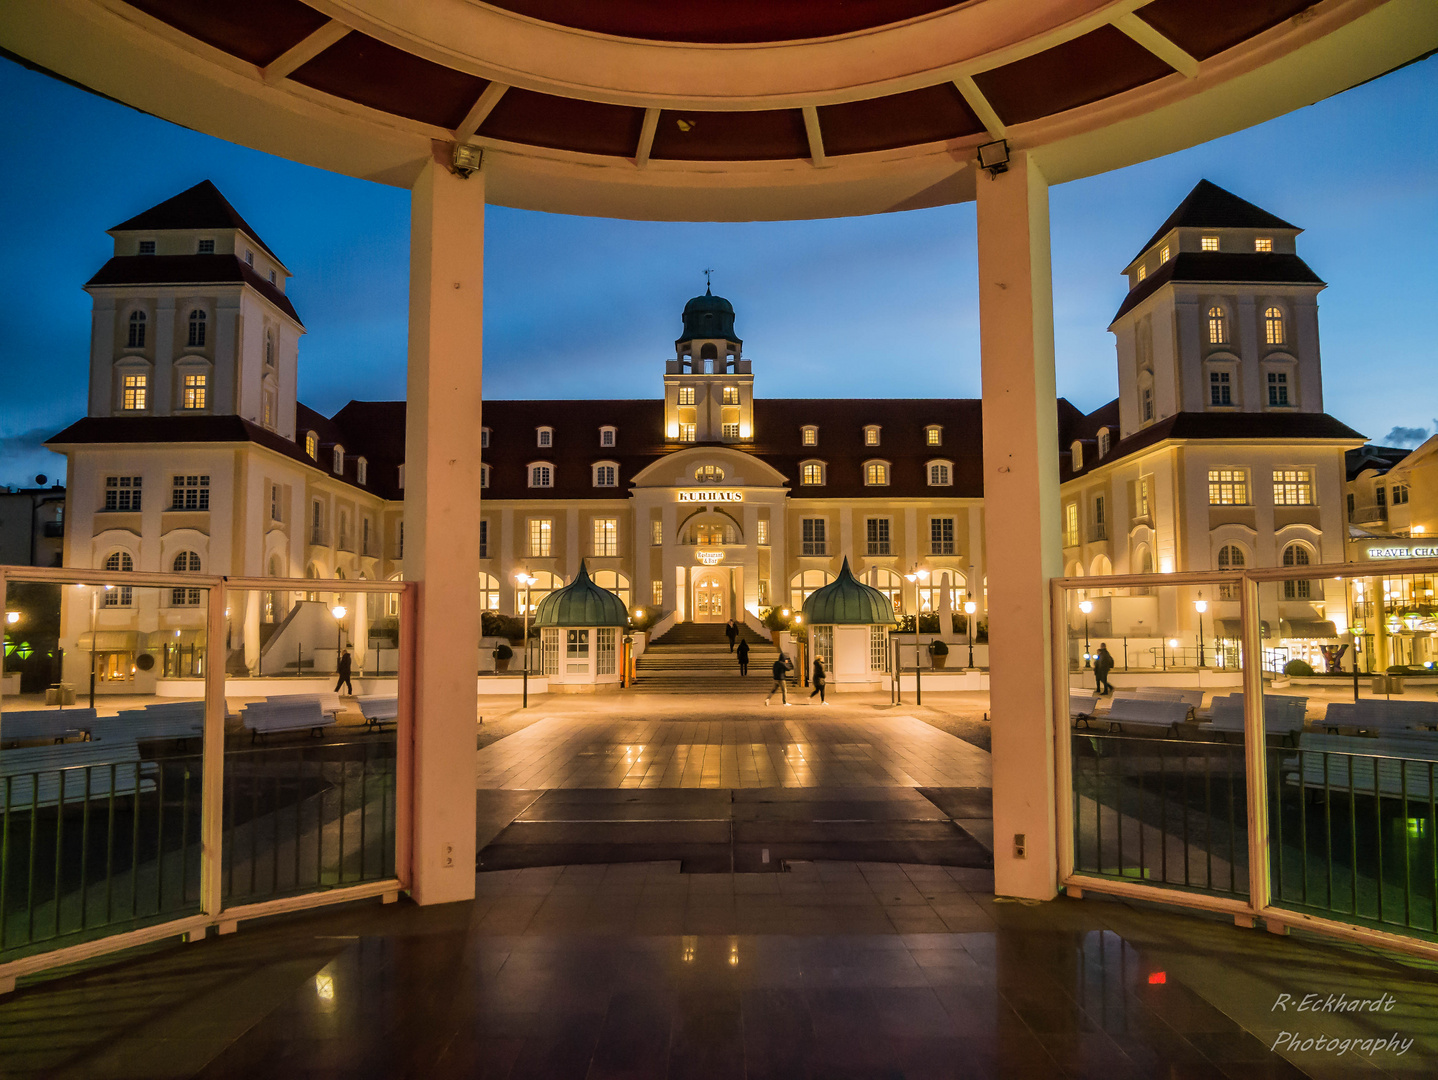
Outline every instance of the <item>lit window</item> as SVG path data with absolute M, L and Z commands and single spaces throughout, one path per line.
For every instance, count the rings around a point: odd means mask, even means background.
M 1246 557 L 1242 549 L 1235 545 L 1229 544 L 1220 548 L 1217 559 L 1217 568 L 1221 571 L 1242 570 L 1246 564 Z M 1224 583 L 1219 586 L 1219 599 L 1229 600 L 1241 598 L 1242 584 L 1234 583 Z
M 210 480 L 209 475 L 173 475 L 171 510 L 209 510 Z
M 1159 259 L 1161 264 L 1167 262 L 1170 256 L 1170 247 L 1167 245 L 1163 245 L 1160 250 Z
M 928 478 L 929 486 L 949 486 L 951 482 L 951 473 L 949 464 L 945 462 L 930 462 L 928 469 Z
M 135 311 L 130 314 L 128 322 L 128 329 L 127 348 L 141 348 L 145 347 L 146 329 L 146 314 L 142 311 Z
M 1283 553 L 1283 566 L 1288 567 L 1301 567 L 1310 565 L 1310 552 L 1306 547 L 1295 543 L 1287 546 Z M 1283 583 L 1283 594 L 1285 599 L 1310 599 L 1312 595 L 1311 582 L 1307 580 L 1288 580 Z
M 801 429 L 802 433 L 801 441 L 804 446 L 817 446 L 818 430 L 817 426 L 806 426 Z
M 806 555 L 826 555 L 826 520 L 822 518 L 801 518 L 802 542 L 801 554 Z
M 715 483 L 722 482 L 725 477 L 725 473 L 718 465 L 702 465 L 696 468 L 694 475 L 696 482 L 703 483 Z
M 664 541 L 664 533 L 662 520 L 655 519 L 651 521 L 651 544 L 654 546 L 662 546 Z
M 530 555 L 534 557 L 547 557 L 551 554 L 552 519 L 530 519 L 529 524 L 530 539 L 529 550 Z
M 926 428 L 926 444 L 930 446 L 937 446 L 942 444 L 942 428 L 939 426 L 930 426 Z
M 1208 311 L 1208 336 L 1210 344 L 1224 344 L 1228 340 L 1226 315 L 1224 309 L 1220 306 L 1213 306 Z
M 529 466 L 529 486 L 533 488 L 551 488 L 553 484 L 553 473 L 551 465 L 544 463 L 537 463 Z
M 1219 251 L 1219 238 L 1215 236 L 1206 236 L 1201 238 L 1201 251 Z
M 679 387 L 678 394 L 678 404 L 683 405 L 695 405 L 695 388 L 691 386 Z
M 1255 239 L 1255 251 L 1262 253 L 1271 253 L 1273 250 L 1273 241 L 1271 237 L 1261 237 Z
M 183 408 L 197 410 L 206 408 L 207 402 L 207 374 L 186 374 L 183 379 Z
M 803 464 L 801 475 L 801 483 L 806 486 L 823 485 L 823 463 L 812 462 Z
M 614 465 L 601 464 L 596 466 L 594 472 L 594 487 L 617 487 L 617 471 Z
M 1288 376 L 1286 372 L 1271 372 L 1267 375 L 1268 391 L 1268 404 L 1272 407 L 1286 407 L 1290 405 L 1289 393 Z
M 126 410 L 133 410 L 137 411 L 146 409 L 148 404 L 148 376 L 143 374 L 136 374 L 123 376 L 122 393 L 122 408 Z
M 1146 265 L 1141 264 L 1137 267 L 1136 274 L 1136 281 L 1140 283 L 1146 279 Z
M 1277 307 L 1268 307 L 1264 314 L 1266 343 L 1270 345 L 1281 345 L 1285 343 L 1285 330 L 1283 312 Z
M 1247 471 L 1243 469 L 1220 468 L 1208 470 L 1209 505 L 1249 505 L 1249 500 Z
M 616 429 L 612 427 L 604 427 L 600 429 L 600 443 L 601 447 L 614 447 L 616 439 Z
M 156 241 L 152 240 L 141 240 L 138 245 L 139 255 L 156 255 Z
M 890 520 L 886 518 L 869 518 L 866 522 L 866 536 L 867 546 L 866 553 L 871 556 L 890 555 Z
M 305 446 L 306 454 L 313 459 L 317 459 L 318 451 L 318 438 L 315 432 L 311 431 L 306 433 L 305 442 Z
M 761 519 L 756 522 L 756 541 L 759 546 L 766 546 L 769 544 L 769 519 Z
M 104 511 L 136 511 L 141 510 L 142 478 L 138 476 L 107 476 L 106 484 Z
M 1231 391 L 1231 379 L 1230 372 L 1226 370 L 1220 371 L 1210 371 L 1210 405 L 1215 406 L 1228 406 L 1233 405 Z
M 681 442 L 695 442 L 697 435 L 697 428 L 695 424 L 691 423 L 681 423 L 679 426 L 679 437 Z
M 724 387 L 722 393 L 722 404 L 727 405 L 739 405 L 739 391 L 737 387 Z
M 1150 513 L 1150 490 L 1148 478 L 1143 478 L 1136 484 L 1136 499 L 1137 515 L 1142 518 L 1147 518 Z
M 662 605 L 663 601 L 663 584 L 662 580 L 653 580 L 651 584 L 651 602 L 655 605 Z
M 480 444 L 482 449 L 487 449 L 490 445 L 490 440 L 491 430 L 487 427 L 482 427 Z
M 955 525 L 953 517 L 930 518 L 930 528 L 931 536 L 930 553 L 936 555 L 951 555 L 955 553 Z
M 1312 471 L 1307 469 L 1278 469 L 1273 471 L 1273 489 L 1275 505 L 1314 505 Z
M 600 519 L 596 518 L 593 522 L 593 554 L 597 557 L 610 557 L 618 555 L 618 526 L 617 519 L 607 518 Z
M 215 241 L 212 239 L 199 239 L 197 246 L 197 254 L 206 255 L 214 254 L 215 250 Z
M 172 570 L 177 573 L 199 573 L 202 566 L 200 555 L 192 551 L 185 551 L 177 554 L 172 562 Z M 171 606 L 198 606 L 201 602 L 202 589 L 194 588 L 173 588 L 171 592 Z
M 868 462 L 865 467 L 865 486 L 883 486 L 888 484 L 888 467 L 886 463 L 880 462 Z
M 864 444 L 868 446 L 875 446 L 880 445 L 880 427 L 872 425 L 864 428 Z
M 537 428 L 537 446 L 546 448 L 552 446 L 553 432 L 551 428 L 545 427 Z
M 188 337 L 187 348 L 204 348 L 206 341 L 206 313 L 200 309 L 194 309 L 189 312 L 188 323 Z
M 1065 547 L 1077 546 L 1079 542 L 1078 523 L 1078 503 L 1067 503 L 1064 509 L 1064 530 L 1063 543 Z
M 722 423 L 722 439 L 739 439 L 739 429 L 740 425 L 736 422 Z

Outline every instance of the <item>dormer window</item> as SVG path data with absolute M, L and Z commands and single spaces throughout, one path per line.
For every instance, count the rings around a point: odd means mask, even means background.
M 152 256 L 156 254 L 156 240 L 140 240 L 138 247 L 139 254 L 143 256 Z
M 275 363 L 275 344 L 274 331 L 267 328 L 265 336 L 265 351 L 264 362 L 267 367 L 273 367 Z
M 1160 264 L 1165 263 L 1169 260 L 1170 254 L 1170 249 L 1169 245 L 1163 245 L 1160 249 L 1159 258 Z
M 1078 440 L 1071 442 L 1071 468 L 1073 472 L 1079 472 L 1083 467 L 1083 458 L 1082 443 Z
M 864 428 L 864 444 L 867 446 L 876 446 L 880 445 L 880 428 L 876 425 L 869 425 Z
M 272 285 L 277 284 L 277 276 L 275 270 L 270 270 L 268 275 L 269 281 Z
M 801 428 L 801 443 L 805 446 L 816 446 L 818 441 L 818 426 L 809 425 Z
M 491 428 L 486 427 L 481 427 L 481 438 L 480 443 L 481 449 L 488 449 L 490 445 Z
M 333 470 L 335 474 L 342 475 L 344 470 L 345 451 L 342 446 L 337 444 L 333 450 Z
M 1109 430 L 1105 428 L 1099 431 L 1098 436 L 1097 455 L 1101 459 L 1107 456 L 1110 451 L 1111 445 L 1111 434 Z
M 313 431 L 308 431 L 305 437 L 305 451 L 307 455 L 313 459 L 317 460 L 318 454 L 318 435 Z
M 1270 237 L 1260 237 L 1255 239 L 1255 252 L 1262 253 L 1271 253 L 1273 250 L 1273 239 Z
M 553 488 L 553 466 L 546 462 L 539 462 L 528 465 L 529 487 L 534 488 Z
M 942 444 L 942 427 L 937 425 L 931 425 L 925 428 L 926 437 L 925 441 L 927 446 L 938 446 Z
M 951 462 L 942 460 L 935 460 L 927 463 L 928 486 L 941 487 L 951 486 L 952 482 L 951 478 L 952 474 Z
M 481 464 L 480 485 L 481 489 L 488 489 L 490 485 L 491 467 L 487 464 Z
M 600 447 L 613 448 L 616 443 L 616 428 L 610 426 L 600 427 Z
M 212 239 L 200 239 L 197 244 L 197 254 L 204 255 L 211 255 L 215 253 L 215 241 Z
M 1140 283 L 1144 281 L 1146 277 L 1146 265 L 1140 264 L 1136 270 L 1136 282 Z
M 864 480 L 865 486 L 887 486 L 889 482 L 889 463 L 881 461 L 870 461 L 865 463 L 864 470 Z
M 367 459 L 362 456 L 357 458 L 356 465 L 356 480 L 361 485 L 367 485 Z
M 597 488 L 612 488 L 617 487 L 617 480 L 618 466 L 613 462 L 599 462 L 593 466 L 593 486 Z
M 553 429 L 549 427 L 539 427 L 537 430 L 537 446 L 544 448 L 550 448 L 553 444 Z
M 1206 236 L 1201 238 L 1201 250 L 1208 252 L 1215 252 L 1219 250 L 1219 238 L 1216 236 Z
M 806 486 L 822 486 L 825 482 L 825 467 L 823 462 L 815 461 L 801 463 L 801 485 Z

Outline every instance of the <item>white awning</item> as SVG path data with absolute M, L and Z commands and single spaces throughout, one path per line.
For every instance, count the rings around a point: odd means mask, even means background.
M 1336 626 L 1332 621 L 1316 619 L 1295 619 L 1291 620 L 1280 620 L 1280 637 L 1288 639 L 1301 639 L 1336 642 L 1340 640 Z
M 1214 634 L 1221 639 L 1240 639 L 1242 635 L 1242 625 L 1240 619 L 1214 619 Z M 1265 639 L 1271 637 L 1270 625 L 1267 620 L 1261 620 L 1261 637 Z

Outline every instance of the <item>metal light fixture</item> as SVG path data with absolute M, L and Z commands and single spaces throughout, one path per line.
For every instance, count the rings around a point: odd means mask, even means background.
M 1194 606 L 1198 616 L 1198 666 L 1201 670 L 1205 665 L 1205 649 L 1203 633 L 1203 615 L 1207 608 L 1208 602 L 1204 600 L 1200 591 L 1198 599 L 1194 601 Z
M 452 164 L 454 172 L 462 178 L 468 178 L 471 174 L 480 170 L 482 165 L 483 149 L 479 147 L 460 142 L 456 142 L 453 147 Z
M 6 622 L 10 625 L 16 625 L 20 620 L 20 612 L 16 611 L 6 611 Z
M 987 171 L 992 179 L 999 174 L 1007 171 L 1009 160 L 1009 148 L 1006 140 L 1002 139 L 980 145 L 977 149 L 979 166 Z
M 1091 659 L 1089 624 L 1089 616 L 1093 608 L 1092 602 L 1088 600 L 1083 600 L 1078 605 L 1085 618 L 1085 630 L 1084 665 L 1085 669 L 1091 668 Z
M 972 600 L 967 600 L 963 606 L 967 617 L 966 621 L 969 653 L 968 664 L 969 669 L 973 669 L 974 627 L 973 622 L 978 604 Z

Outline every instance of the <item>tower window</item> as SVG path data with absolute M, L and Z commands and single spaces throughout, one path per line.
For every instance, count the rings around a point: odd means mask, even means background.
M 1226 371 L 1211 371 L 1210 376 L 1210 405 L 1215 406 L 1228 406 L 1232 405 L 1230 372 Z
M 734 439 L 740 438 L 740 425 L 736 422 L 722 423 L 721 436 L 725 440 Z
M 204 348 L 206 340 L 206 313 L 200 309 L 194 309 L 189 312 L 188 325 L 188 338 L 187 347 L 194 348 Z
M 1140 264 L 1136 270 L 1136 281 L 1140 283 L 1146 279 L 1146 265 Z
M 245 254 L 245 263 L 253 268 L 254 260 L 253 251 L 247 250 Z
M 265 337 L 265 354 L 264 361 L 266 366 L 273 367 L 275 363 L 275 349 L 274 334 L 273 330 L 267 330 Z
M 1275 505 L 1313 505 L 1313 475 L 1310 469 L 1275 469 L 1273 473 L 1273 489 Z M 1395 503 L 1397 493 L 1395 487 Z
M 692 423 L 681 423 L 679 426 L 679 438 L 681 442 L 696 442 L 697 430 L 696 425 Z
M 724 387 L 723 390 L 722 404 L 729 405 L 739 405 L 739 389 L 736 387 Z
M 1271 306 L 1266 309 L 1264 315 L 1266 343 L 1270 345 L 1285 345 L 1285 330 L 1283 313 L 1277 306 Z
M 1208 335 L 1209 343 L 1214 345 L 1225 344 L 1228 340 L 1226 315 L 1223 307 L 1215 305 L 1209 308 L 1207 313 L 1208 323 Z
M 138 248 L 140 255 L 151 256 L 156 255 L 156 241 L 152 240 L 140 240 Z
M 209 510 L 210 477 L 206 475 L 173 475 L 171 510 Z
M 1170 256 L 1170 247 L 1165 245 L 1160 248 L 1159 260 L 1161 264 L 1167 262 Z
M 212 255 L 215 251 L 215 241 L 212 239 L 200 239 L 197 244 L 197 253 L 203 255 Z
M 142 411 L 146 409 L 148 404 L 148 376 L 144 374 L 123 375 L 122 390 L 122 409 L 129 411 Z
M 1239 468 L 1220 468 L 1208 470 L 1209 505 L 1249 505 L 1247 469 Z
M 104 506 L 104 511 L 137 511 L 141 510 L 142 476 L 107 476 Z
M 1271 253 L 1273 250 L 1273 241 L 1271 237 L 1261 237 L 1255 239 L 1255 251 L 1261 253 Z
M 183 408 L 190 410 L 201 410 L 207 407 L 207 374 L 186 374 L 183 379 Z
M 1288 376 L 1286 372 L 1269 372 L 1267 377 L 1269 405 L 1273 407 L 1286 407 L 1290 405 L 1289 393 Z
M 695 388 L 691 386 L 679 387 L 678 394 L 678 404 L 683 405 L 695 405 Z
M 1144 422 L 1148 422 L 1154 420 L 1154 406 L 1153 389 L 1149 386 L 1144 386 L 1141 392 L 1141 417 Z
M 144 348 L 146 339 L 146 314 L 142 311 L 134 311 L 129 315 L 127 348 Z
M 1206 236 L 1201 238 L 1201 251 L 1219 251 L 1219 238 L 1215 236 Z

